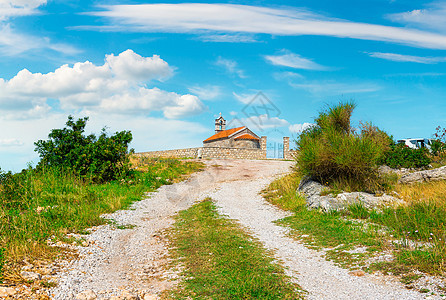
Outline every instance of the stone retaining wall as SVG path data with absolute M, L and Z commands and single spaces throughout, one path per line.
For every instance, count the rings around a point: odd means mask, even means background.
M 135 155 L 139 156 L 152 157 L 160 157 L 167 158 L 171 157 L 180 158 L 198 158 L 199 154 L 203 159 L 209 158 L 230 159 L 266 159 L 266 151 L 261 149 L 232 148 L 208 147 L 199 147 L 197 148 L 191 148 L 170 150 L 160 151 L 155 151 L 136 153 Z
M 170 158 L 197 158 L 199 149 L 203 149 L 200 147 L 196 148 L 192 148 L 178 149 L 173 150 L 153 151 L 137 153 L 134 155 L 141 156 L 150 157 L 157 158 L 155 157 Z

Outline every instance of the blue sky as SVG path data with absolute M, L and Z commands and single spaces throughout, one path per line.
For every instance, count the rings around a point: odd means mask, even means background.
M 69 114 L 79 117 L 90 116 L 88 132 L 97 132 L 106 125 L 109 131 L 131 130 L 134 137 L 132 146 L 137 151 L 168 149 L 198 146 L 213 133 L 213 120 L 220 113 L 234 125 L 245 124 L 260 135 L 268 135 L 270 142 L 279 142 L 282 136 L 296 136 L 318 113 L 325 105 L 344 100 L 354 100 L 357 105 L 353 122 L 370 121 L 396 138 L 432 136 L 436 126 L 446 124 L 446 1 L 371 0 L 355 1 L 306 0 L 298 1 L 165 2 L 133 1 L 94 1 L 9 0 L 0 2 L 0 165 L 3 170 L 18 171 L 29 163 L 38 161 L 33 142 L 46 138 L 51 128 L 62 128 Z M 259 91 L 276 110 L 255 109 Z

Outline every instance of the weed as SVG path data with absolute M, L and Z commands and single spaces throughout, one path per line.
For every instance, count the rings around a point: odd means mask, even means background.
M 419 274 L 408 274 L 403 276 L 402 276 L 400 281 L 404 284 L 407 285 L 411 284 L 423 276 Z
M 132 229 L 136 227 L 137 227 L 137 225 L 131 224 L 127 224 L 125 225 L 119 225 L 115 227 L 118 229 L 124 230 L 127 229 Z
M 283 268 L 275 263 L 271 253 L 265 250 L 259 242 L 245 232 L 233 221 L 225 218 L 218 214 L 212 200 L 208 199 L 184 211 L 180 212 L 170 234 L 170 238 L 174 252 L 180 263 L 184 267 L 182 272 L 183 280 L 177 290 L 172 292 L 173 298 L 184 299 L 189 296 L 195 299 L 302 299 L 302 293 L 297 285 L 289 282 L 289 278 L 284 273 Z
M 42 281 L 41 280 L 40 285 L 41 285 L 46 288 L 52 288 L 57 286 L 57 283 L 54 282 Z

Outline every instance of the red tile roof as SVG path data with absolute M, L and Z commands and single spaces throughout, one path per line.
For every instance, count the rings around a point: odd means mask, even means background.
M 235 140 L 243 139 L 246 140 L 259 140 L 259 138 L 255 137 L 250 134 L 244 134 L 240 136 L 235 138 Z
M 203 141 L 206 142 L 207 142 L 223 138 L 227 138 L 228 137 L 232 134 L 246 127 L 244 125 L 243 127 L 239 127 L 222 131 L 219 132 L 210 137 Z

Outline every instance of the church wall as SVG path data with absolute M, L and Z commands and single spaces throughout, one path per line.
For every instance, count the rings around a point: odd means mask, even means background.
M 256 149 L 260 149 L 260 144 L 258 140 L 234 140 L 234 142 L 233 144 L 235 148 L 241 148 Z

